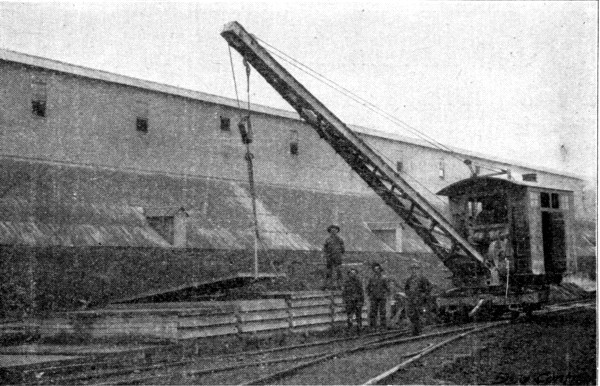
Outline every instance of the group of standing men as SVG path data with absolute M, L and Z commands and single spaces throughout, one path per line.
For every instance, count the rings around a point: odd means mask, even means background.
M 421 332 L 421 320 L 425 305 L 430 295 L 431 284 L 420 272 L 419 265 L 411 264 L 411 276 L 406 280 L 405 291 L 407 298 L 406 311 L 412 326 L 413 334 L 418 336 Z M 373 263 L 371 268 L 373 272 L 367 283 L 366 292 L 370 302 L 369 317 L 369 326 L 376 327 L 379 318 L 379 327 L 386 327 L 386 303 L 390 293 L 389 281 L 383 277 L 383 269 L 379 263 Z M 344 242 L 338 235 L 340 227 L 336 225 L 332 225 L 327 228 L 329 236 L 325 242 L 323 250 L 327 268 L 324 289 L 331 288 L 333 279 L 335 274 L 335 282 L 333 288 L 338 287 L 342 280 L 342 256 L 345 251 Z M 357 333 L 362 329 L 362 310 L 364 303 L 364 293 L 362 283 L 355 268 L 351 268 L 346 279 L 343 284 L 342 295 L 348 319 L 348 327 L 351 329 L 353 317 L 356 321 Z

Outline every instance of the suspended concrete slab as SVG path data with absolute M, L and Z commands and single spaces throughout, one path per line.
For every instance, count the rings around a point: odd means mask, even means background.
M 130 297 L 116 300 L 111 302 L 112 304 L 135 303 L 183 302 L 206 299 L 219 294 L 225 294 L 231 290 L 241 288 L 257 282 L 261 282 L 277 278 L 283 278 L 286 274 L 274 273 L 260 273 L 256 276 L 252 273 L 245 273 L 241 272 L 228 276 L 200 282 L 194 282 L 180 286 L 171 288 L 147 292 Z

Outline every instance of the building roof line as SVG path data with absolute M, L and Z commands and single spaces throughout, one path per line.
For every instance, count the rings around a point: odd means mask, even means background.
M 419 146 L 436 150 L 447 154 L 456 153 L 471 158 L 475 158 L 486 161 L 503 164 L 509 167 L 514 166 L 530 169 L 534 172 L 538 171 L 556 175 L 568 177 L 584 181 L 585 177 L 577 174 L 558 170 L 537 165 L 533 165 L 521 162 L 490 155 L 452 146 L 444 145 L 445 149 L 434 146 L 426 141 L 416 138 L 406 136 L 399 134 L 365 127 L 357 125 L 349 125 L 351 129 L 361 134 L 395 141 L 408 143 Z
M 236 100 L 230 98 L 137 78 L 64 62 L 57 60 L 0 48 L 0 60 L 3 60 L 56 71 L 78 76 L 135 87 L 152 91 L 174 95 L 204 102 L 227 106 L 238 109 L 238 104 Z M 561 176 L 565 176 L 582 180 L 586 180 L 582 176 L 570 173 L 495 157 L 467 150 L 444 145 L 448 150 L 438 148 L 424 141 L 410 137 L 357 125 L 348 125 L 354 130 L 362 134 L 408 143 L 448 153 L 452 152 L 489 161 L 522 167 L 536 171 L 540 171 Z M 289 111 L 259 104 L 251 104 L 251 111 L 299 121 L 303 121 L 296 112 Z
M 236 100 L 230 98 L 207 93 L 142 79 L 69 63 L 5 49 L 0 49 L 0 60 L 18 63 L 88 78 L 131 86 L 139 88 L 183 97 L 205 102 L 232 107 L 237 109 L 238 105 Z M 251 104 L 251 111 L 259 113 L 269 114 L 296 120 L 300 120 L 299 114 L 294 112 L 258 104 Z

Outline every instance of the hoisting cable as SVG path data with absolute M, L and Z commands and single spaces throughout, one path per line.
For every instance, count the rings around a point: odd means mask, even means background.
M 240 121 L 240 130 L 242 134 L 242 139 L 246 147 L 246 153 L 245 158 L 247 162 L 250 195 L 251 195 L 252 208 L 254 228 L 254 276 L 257 280 L 259 271 L 258 250 L 258 245 L 260 238 L 257 215 L 256 196 L 254 183 L 253 160 L 254 157 L 250 150 L 250 145 L 253 139 L 252 136 L 252 130 L 250 114 L 250 79 L 251 69 L 249 64 L 244 57 L 243 63 L 246 69 L 247 91 L 247 114 L 245 118 L 246 128 L 246 137 L 244 141 L 243 129 L 242 126 L 244 122 Z
M 253 161 L 253 155 L 250 150 L 250 145 L 252 141 L 252 134 L 250 112 L 250 75 L 251 69 L 245 57 L 243 61 L 246 70 L 247 90 L 247 114 L 245 117 L 242 112 L 243 110 L 240 103 L 234 67 L 231 51 L 231 47 L 228 45 L 230 61 L 240 120 L 238 124 L 238 128 L 240 132 L 242 142 L 246 147 L 245 159 L 247 164 L 248 179 L 251 198 L 252 210 L 253 217 L 254 239 L 253 270 L 254 278 L 257 279 L 259 274 L 258 245 L 260 238 L 257 215 L 256 202 L 256 196 L 254 184 Z
M 507 299 L 508 298 L 509 286 L 510 265 L 509 261 L 507 257 L 505 257 L 506 271 L 507 272 L 506 277 L 506 282 L 505 295 L 505 299 Z

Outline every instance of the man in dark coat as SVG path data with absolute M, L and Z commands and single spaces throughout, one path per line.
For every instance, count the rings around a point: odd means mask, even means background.
M 348 277 L 344 283 L 342 294 L 343 299 L 347 316 L 348 328 L 352 328 L 352 318 L 354 315 L 357 323 L 357 332 L 360 333 L 362 325 L 362 309 L 364 302 L 364 294 L 361 281 L 358 275 L 358 271 L 353 268 L 348 272 Z
M 379 323 L 380 327 L 386 327 L 386 302 L 390 291 L 388 282 L 382 275 L 383 270 L 380 264 L 374 263 L 372 267 L 373 271 L 373 275 L 369 280 L 367 287 L 367 292 L 370 302 L 369 320 L 370 326 L 375 327 L 377 324 L 377 315 L 379 315 Z
M 421 331 L 421 320 L 422 314 L 430 295 L 431 289 L 431 283 L 421 274 L 419 265 L 414 262 L 411 266 L 411 275 L 407 280 L 405 286 L 405 292 L 407 296 L 407 313 L 412 325 L 412 331 L 414 336 L 420 335 Z
M 336 279 L 336 284 L 334 287 L 340 288 L 342 277 L 341 267 L 342 263 L 342 256 L 345 252 L 344 241 L 337 235 L 340 231 L 340 227 L 336 225 L 332 225 L 327 228 L 329 236 L 324 243 L 323 252 L 326 262 L 326 273 L 324 289 L 328 289 L 335 273 Z

